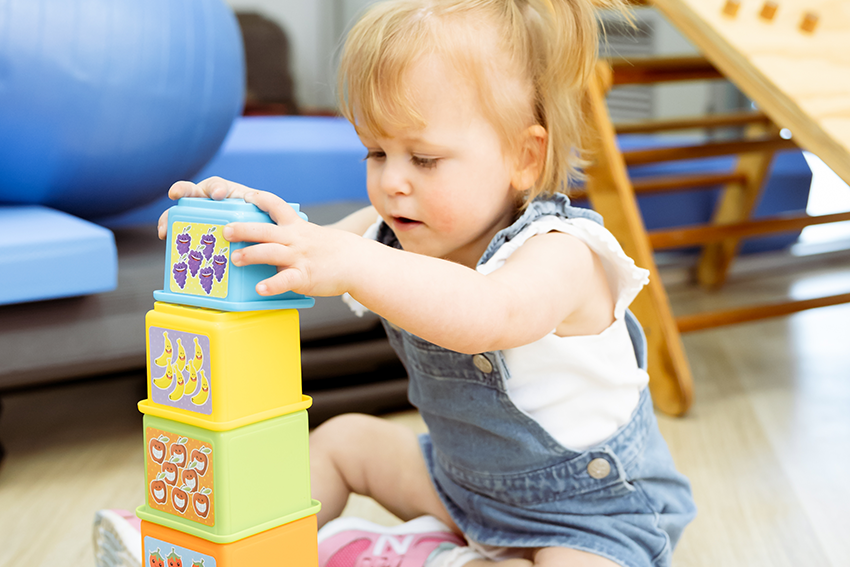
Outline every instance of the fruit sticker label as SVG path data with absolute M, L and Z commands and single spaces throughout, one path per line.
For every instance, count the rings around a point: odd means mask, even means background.
M 221 235 L 223 226 L 210 224 L 175 221 L 172 226 L 173 240 L 171 244 L 170 292 L 221 298 L 225 298 L 228 293 L 229 258 L 230 243 Z
M 148 503 L 151 508 L 209 526 L 215 526 L 213 484 L 213 450 L 210 444 L 154 428 L 148 427 L 146 431 L 146 477 L 148 484 Z
M 216 567 L 215 558 L 202 553 L 147 536 L 144 539 L 144 567 Z
M 160 404 L 208 415 L 212 413 L 210 357 L 210 340 L 208 336 L 152 326 L 148 329 L 150 349 L 148 365 L 151 384 L 151 398 L 154 403 Z

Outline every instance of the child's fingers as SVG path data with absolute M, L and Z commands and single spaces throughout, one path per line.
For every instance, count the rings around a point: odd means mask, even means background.
M 162 240 L 166 239 L 168 226 L 167 222 L 168 214 L 168 209 L 161 214 L 161 215 L 158 221 L 158 226 L 157 230 L 159 239 Z
M 267 223 L 236 222 L 224 226 L 223 235 L 226 240 L 232 242 L 251 242 L 260 243 L 273 242 L 286 245 L 291 243 L 284 239 L 285 235 L 285 231 L 275 224 Z
M 219 177 L 215 176 L 203 180 L 196 185 L 203 194 L 199 196 L 206 196 L 215 200 L 222 200 L 228 198 L 244 198 L 245 194 L 256 191 L 244 185 Z
M 281 294 L 288 291 L 300 289 L 304 282 L 304 274 L 298 269 L 291 268 L 279 271 L 276 275 L 260 282 L 256 286 L 257 293 L 264 296 Z
M 204 197 L 206 196 L 200 188 L 195 183 L 188 181 L 178 181 L 171 186 L 168 192 L 169 199 L 177 200 L 183 197 Z
M 227 180 L 220 177 L 214 176 L 195 183 L 188 181 L 179 181 L 173 184 L 169 190 L 168 194 L 171 199 L 176 200 L 182 197 L 191 197 L 210 198 L 216 200 L 222 200 L 228 198 L 242 198 L 245 194 L 254 190 L 244 185 Z
M 231 261 L 238 267 L 249 265 L 264 264 L 276 266 L 281 269 L 284 269 L 292 264 L 293 259 L 293 255 L 290 249 L 283 245 L 276 243 L 259 243 L 236 250 L 231 253 Z
M 272 220 L 278 224 L 285 224 L 300 219 L 294 209 L 280 197 L 272 193 L 261 191 L 250 191 L 244 195 L 245 201 L 253 204 L 262 210 L 268 213 Z

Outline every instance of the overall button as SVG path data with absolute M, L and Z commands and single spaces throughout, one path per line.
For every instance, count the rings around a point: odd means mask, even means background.
M 590 476 L 595 479 L 602 479 L 610 475 L 611 467 L 608 461 L 603 458 L 596 458 L 588 463 L 587 470 Z
M 476 368 L 482 372 L 488 374 L 492 372 L 493 368 L 492 364 L 486 356 L 482 354 L 477 354 L 473 356 L 473 362 Z

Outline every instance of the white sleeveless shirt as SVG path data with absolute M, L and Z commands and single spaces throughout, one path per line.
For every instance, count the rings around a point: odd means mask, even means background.
M 478 272 L 487 275 L 500 268 L 510 256 L 531 237 L 554 231 L 570 234 L 586 243 L 602 262 L 615 303 L 614 322 L 598 335 L 559 337 L 553 331 L 535 342 L 502 351 L 511 377 L 506 383 L 508 395 L 517 407 L 536 421 L 560 444 L 574 450 L 583 450 L 605 440 L 627 423 L 637 405 L 641 391 L 648 383 L 648 374 L 639 368 L 625 322 L 625 310 L 648 281 L 649 272 L 636 266 L 633 260 L 626 255 L 612 234 L 596 222 L 582 218 L 565 219 L 555 216 L 543 216 L 532 223 L 497 250 L 489 260 L 477 268 Z M 361 315 L 366 309 L 346 293 L 343 298 L 355 313 Z M 364 234 L 365 238 L 376 239 L 380 220 Z
M 495 252 L 489 260 L 476 269 L 485 276 L 501 267 L 509 256 L 533 236 L 554 231 L 570 234 L 586 243 L 602 262 L 615 303 L 613 324 L 597 335 L 559 337 L 553 331 L 535 342 L 503 351 L 510 376 L 506 383 L 508 395 L 517 407 L 535 420 L 557 441 L 569 449 L 582 450 L 605 440 L 627 423 L 639 401 L 640 392 L 648 383 L 648 374 L 639 368 L 624 318 L 626 309 L 648 280 L 649 271 L 636 266 L 633 260 L 626 255 L 612 234 L 597 222 L 582 218 L 565 219 L 554 216 L 545 216 L 532 223 Z

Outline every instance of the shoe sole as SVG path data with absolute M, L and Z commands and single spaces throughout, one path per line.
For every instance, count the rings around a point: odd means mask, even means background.
M 319 543 L 341 532 L 353 530 L 389 535 L 403 535 L 436 532 L 454 533 L 450 528 L 434 517 L 428 516 L 423 516 L 414 520 L 394 526 L 382 526 L 357 517 L 347 517 L 339 518 L 322 527 L 318 532 L 318 539 Z
M 95 554 L 96 567 L 141 567 L 143 554 L 140 534 L 127 524 L 121 516 L 110 510 L 100 510 L 96 515 L 94 525 L 93 535 Z

